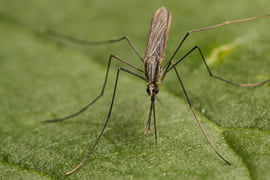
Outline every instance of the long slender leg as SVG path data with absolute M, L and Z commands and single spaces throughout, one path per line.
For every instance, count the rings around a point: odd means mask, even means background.
M 227 164 L 231 165 L 231 163 L 224 158 L 217 150 L 210 140 L 205 131 L 201 125 L 201 124 L 198 118 L 192 105 L 188 95 L 185 89 L 179 74 L 174 64 L 172 64 L 173 68 L 175 71 L 179 82 L 182 88 L 187 101 L 192 112 L 202 132 L 208 142 L 212 148 L 220 158 L 226 162 Z
M 238 83 L 224 79 L 220 77 L 213 74 L 210 69 L 200 48 L 199 45 L 197 45 L 193 48 L 181 58 L 173 65 L 175 66 L 181 62 L 183 60 L 190 54 L 196 50 L 197 48 L 199 52 L 205 66 L 210 76 L 211 77 L 215 78 L 229 84 L 242 87 L 249 87 L 260 86 L 268 82 L 270 82 L 270 79 L 265 80 L 257 83 L 245 83 L 247 84 Z M 168 72 L 172 69 L 174 68 L 172 67 L 171 67 L 166 71 Z
M 105 129 L 110 119 L 112 110 L 113 108 L 114 101 L 117 87 L 119 75 L 120 71 L 122 70 L 130 74 L 134 75 L 134 73 L 123 68 L 118 68 L 117 74 L 116 77 L 114 89 L 112 98 L 109 110 L 107 117 L 107 118 L 103 127 L 101 131 L 94 144 L 90 150 L 84 158 L 75 168 L 70 171 L 66 172 L 66 176 L 67 175 L 71 174 L 77 170 L 82 166 L 92 153 L 99 141 L 104 132 Z
M 144 71 L 131 64 L 125 60 L 117 56 L 112 54 L 111 56 L 110 54 L 109 62 L 108 62 L 106 74 L 102 89 L 101 88 L 101 92 L 97 97 L 84 107 L 78 111 L 70 115 L 61 118 L 46 120 L 42 121 L 45 122 L 49 123 L 54 122 L 58 122 L 66 120 L 74 117 L 80 114 L 90 107 L 92 105 L 101 97 L 102 97 L 105 89 L 109 72 L 111 63 L 111 61 L 113 58 L 122 62 L 128 65 L 134 69 L 139 71 L 143 73 L 144 73 Z M 145 78 L 137 74 L 133 73 L 136 76 L 144 80 L 146 80 Z
M 140 55 L 136 48 L 129 38 L 126 36 L 116 39 L 111 40 L 97 41 L 90 41 L 78 39 L 68 35 L 54 31 L 45 28 L 41 28 L 41 30 L 40 31 L 49 35 L 54 36 L 61 39 L 69 41 L 73 43 L 75 43 L 83 45 L 91 45 L 89 46 L 96 45 L 101 45 L 113 43 L 119 42 L 123 40 L 126 40 L 130 46 L 139 58 L 143 61 L 143 59 Z
M 237 20 L 230 21 L 226 21 L 223 23 L 207 27 L 198 29 L 196 29 L 188 31 L 176 49 L 173 54 L 170 58 L 167 64 L 165 64 L 164 69 L 165 69 L 164 73 L 162 77 L 162 81 L 163 80 L 171 65 L 171 63 L 177 53 L 181 47 L 184 42 L 191 33 L 203 31 L 220 27 L 231 24 L 237 23 L 250 21 L 266 17 L 270 16 L 270 13 L 264 15 L 253 17 Z

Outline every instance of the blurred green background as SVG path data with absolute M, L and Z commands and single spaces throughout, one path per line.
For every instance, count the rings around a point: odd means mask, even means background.
M 269 84 L 255 88 L 241 88 L 232 86 L 211 78 L 203 65 L 198 52 L 195 52 L 178 66 L 179 71 L 188 93 L 203 126 L 216 147 L 233 165 L 229 166 L 218 158 L 207 143 L 199 129 L 184 97 L 174 72 L 169 73 L 161 87 L 159 96 L 170 115 L 157 103 L 157 112 L 158 144 L 154 144 L 154 133 L 145 136 L 143 132 L 148 116 L 149 100 L 140 105 L 133 113 L 129 113 L 145 96 L 146 83 L 127 74 L 121 73 L 111 120 L 100 142 L 92 155 L 81 169 L 67 178 L 64 174 L 76 166 L 84 157 L 94 142 L 104 123 L 111 99 L 117 66 L 125 66 L 117 62 L 112 65 L 104 97 L 83 114 L 69 121 L 53 124 L 44 124 L 40 121 L 47 118 L 55 118 L 75 112 L 99 94 L 104 80 L 108 58 L 111 53 L 115 54 L 142 68 L 140 61 L 126 42 L 94 47 L 81 46 L 57 39 L 40 32 L 40 28 L 47 28 L 86 40 L 98 40 L 115 39 L 127 35 L 133 42 L 142 56 L 146 45 L 150 22 L 155 10 L 164 5 L 172 12 L 172 20 L 166 52 L 167 58 L 171 55 L 187 31 L 232 20 L 255 16 L 269 13 L 270 2 L 266 0 L 189 1 L 165 0 L 146 1 L 102 0 L 53 1 L 29 0 L 23 1 L 13 0 L 5 1 L 1 0 L 0 5 L 0 172 L 0 179 L 218 179 L 268 179 L 270 175 L 270 116 L 269 109 L 270 105 Z M 213 72 L 226 79 L 242 83 L 258 82 L 270 78 L 269 68 L 270 64 L 270 17 L 255 21 L 231 25 L 221 28 L 192 34 L 185 43 L 181 51 L 177 55 L 176 60 L 197 44 L 199 44 Z

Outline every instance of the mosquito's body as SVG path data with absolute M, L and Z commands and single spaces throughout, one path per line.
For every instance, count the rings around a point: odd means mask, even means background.
M 145 73 L 147 80 L 151 83 L 147 86 L 150 87 L 154 87 L 152 88 L 157 89 L 157 85 L 156 84 L 157 82 L 161 83 L 162 73 L 162 63 L 164 59 L 165 55 L 165 51 L 167 39 L 171 21 L 171 15 L 169 11 L 164 7 L 163 7 L 159 9 L 155 12 L 155 13 L 152 20 L 148 38 L 148 40 L 145 53 L 143 60 L 145 68 Z M 147 88 L 149 89 L 150 96 L 154 95 L 151 88 Z
M 155 113 L 155 98 L 159 91 L 158 86 L 162 81 L 168 72 L 174 69 L 178 80 L 194 116 L 202 132 L 211 147 L 221 159 L 230 165 L 231 163 L 228 161 L 219 153 L 211 142 L 206 133 L 201 125 L 182 82 L 176 66 L 178 64 L 186 57 L 197 49 L 210 76 L 217 79 L 230 84 L 243 87 L 259 86 L 270 81 L 270 79 L 258 83 L 248 84 L 241 84 L 226 80 L 213 74 L 212 73 L 205 60 L 203 53 L 198 45 L 195 46 L 182 57 L 174 63 L 173 60 L 183 43 L 191 33 L 202 31 L 219 27 L 230 24 L 248 21 L 270 16 L 270 14 L 249 18 L 232 21 L 227 21 L 224 23 L 194 30 L 188 31 L 165 66 L 163 71 L 162 65 L 165 55 L 165 51 L 167 39 L 171 21 L 171 15 L 168 9 L 164 7 L 160 7 L 155 13 L 152 19 L 146 48 L 144 57 L 142 58 L 128 37 L 124 37 L 119 39 L 99 42 L 92 42 L 76 39 L 72 37 L 52 31 L 47 30 L 45 32 L 74 42 L 86 45 L 95 45 L 118 42 L 124 40 L 126 40 L 131 47 L 144 64 L 144 70 L 131 64 L 127 61 L 115 55 L 111 54 L 110 56 L 107 70 L 104 83 L 100 94 L 86 106 L 77 112 L 68 116 L 62 118 L 50 120 L 45 120 L 45 122 L 57 122 L 69 119 L 80 114 L 93 104 L 103 95 L 105 88 L 109 72 L 111 61 L 113 59 L 120 61 L 137 71 L 144 74 L 145 77 L 141 75 L 120 67 L 117 72 L 115 84 L 111 103 L 107 118 L 103 127 L 96 141 L 89 152 L 77 167 L 65 174 L 70 174 L 76 171 L 80 167 L 81 167 L 91 154 L 95 148 L 101 137 L 109 121 L 113 107 L 118 81 L 120 71 L 123 71 L 135 76 L 147 82 L 147 92 L 151 99 L 149 115 L 145 131 L 145 133 L 150 133 L 150 127 L 152 114 L 153 114 L 155 133 L 155 141 L 157 142 L 156 120 Z
M 162 7 L 156 11 L 152 19 L 145 54 L 143 60 L 144 65 L 145 69 L 145 74 L 146 78 L 149 83 L 147 86 L 147 92 L 151 99 L 151 103 L 149 116 L 146 127 L 145 132 L 150 133 L 150 128 L 151 116 L 152 110 L 154 114 L 155 132 L 155 139 L 157 143 L 156 123 L 155 118 L 155 96 L 159 91 L 157 83 L 161 83 L 162 73 L 163 75 L 162 68 L 162 63 L 164 59 L 165 55 L 165 51 L 167 39 L 171 21 L 171 15 L 169 11 L 164 7 Z

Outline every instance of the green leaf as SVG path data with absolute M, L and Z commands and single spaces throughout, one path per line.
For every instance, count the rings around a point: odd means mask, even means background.
M 125 42 L 103 46 L 89 47 L 77 45 L 48 36 L 39 30 L 44 27 L 85 40 L 98 40 L 115 39 L 128 35 L 143 56 L 151 18 L 155 10 L 161 6 L 166 6 L 172 13 L 172 25 L 169 36 L 166 54 L 167 61 L 187 31 L 232 20 L 269 13 L 269 0 L 216 2 L 210 1 L 145 1 L 139 0 L 130 2 L 122 0 L 110 1 L 52 1 L 30 0 L 26 2 L 11 0 L 0 3 L 0 135 L 0 179 L 7 179 L 223 179 L 269 179 L 270 157 L 270 118 L 268 110 L 270 106 L 269 84 L 254 88 L 242 88 L 229 85 L 215 79 L 210 78 L 198 52 L 195 52 L 179 64 L 178 69 L 196 112 L 207 134 L 220 153 L 231 162 L 231 166 L 224 163 L 213 151 L 200 131 L 177 80 L 175 73 L 171 71 L 160 86 L 159 97 L 166 108 L 157 103 L 156 112 L 158 136 L 158 144 L 155 144 L 153 129 L 150 135 L 143 134 L 149 111 L 149 97 L 140 105 L 146 94 L 146 83 L 121 71 L 111 119 L 105 132 L 93 153 L 83 166 L 76 172 L 68 177 L 64 174 L 79 164 L 94 143 L 106 119 L 111 100 L 117 69 L 122 63 L 113 63 L 104 95 L 94 106 L 76 118 L 59 123 L 43 124 L 41 120 L 60 117 L 75 112 L 99 95 L 104 81 L 109 55 L 113 53 L 142 68 L 142 64 L 136 55 Z M 177 60 L 198 43 L 209 63 L 213 73 L 229 80 L 244 83 L 258 82 L 270 78 L 270 37 L 269 33 L 270 17 L 258 20 L 191 34 L 176 58 Z

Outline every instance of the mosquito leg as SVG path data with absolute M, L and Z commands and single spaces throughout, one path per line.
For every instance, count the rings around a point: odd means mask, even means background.
M 51 30 L 45 28 L 41 28 L 40 32 L 56 37 L 60 39 L 66 40 L 72 42 L 72 43 L 76 43 L 78 44 L 92 46 L 97 45 L 101 45 L 114 43 L 119 42 L 123 40 L 126 40 L 132 49 L 141 60 L 142 62 L 143 60 L 143 58 L 142 58 L 134 45 L 128 37 L 129 36 L 125 36 L 117 39 L 110 40 L 98 41 L 90 41 L 78 39 L 68 35 Z
M 71 174 L 77 170 L 82 166 L 92 153 L 99 141 L 105 130 L 108 123 L 110 119 L 113 107 L 115 97 L 118 81 L 119 75 L 121 70 L 133 75 L 137 76 L 135 77 L 139 77 L 134 73 L 130 71 L 123 68 L 118 68 L 118 69 L 115 82 L 113 94 L 109 110 L 107 117 L 107 118 L 103 127 L 101 131 L 94 144 L 88 153 L 84 158 L 75 168 L 70 171 L 66 172 L 66 176 L 67 175 Z
M 268 82 L 270 82 L 270 79 L 265 80 L 257 83 L 245 83 L 247 84 L 238 83 L 224 79 L 220 77 L 213 74 L 210 69 L 200 48 L 197 44 L 194 48 L 193 48 L 180 59 L 173 65 L 175 66 L 181 62 L 183 60 L 190 54 L 197 49 L 198 49 L 199 52 L 205 66 L 210 76 L 211 77 L 215 78 L 229 84 L 242 87 L 249 87 L 260 86 Z M 170 67 L 167 71 L 168 72 L 174 67 Z
M 105 89 L 109 72 L 111 63 L 111 60 L 114 59 L 119 60 L 119 61 L 124 63 L 128 65 L 134 69 L 143 73 L 144 73 L 144 71 L 131 64 L 125 60 L 117 56 L 112 54 L 113 55 L 110 55 L 106 73 L 105 78 L 101 92 L 97 97 L 84 107 L 78 111 L 72 114 L 61 118 L 46 120 L 42 121 L 47 123 L 58 122 L 63 121 L 74 117 L 80 114 L 90 107 L 92 105 L 101 97 L 102 97 Z M 136 76 L 144 80 L 146 80 L 145 78 L 137 74 L 133 73 Z
M 237 20 L 230 21 L 226 21 L 223 23 L 215 25 L 202 28 L 198 29 L 191 30 L 187 32 L 183 39 L 181 41 L 171 57 L 170 58 L 167 64 L 165 64 L 164 68 L 165 70 L 161 80 L 163 80 L 171 65 L 171 63 L 177 53 L 181 47 L 184 42 L 190 34 L 197 32 L 203 31 L 220 27 L 231 24 L 245 22 L 254 20 L 270 16 L 270 13 L 264 15 L 253 17 Z
M 202 132 L 208 142 L 212 148 L 220 158 L 226 162 L 227 164 L 231 165 L 231 163 L 224 158 L 217 150 L 210 140 L 202 126 L 198 118 L 192 105 L 188 95 L 185 89 L 179 74 L 174 64 L 172 64 L 172 66 L 175 71 L 179 82 L 182 88 L 187 101 L 192 112 Z

